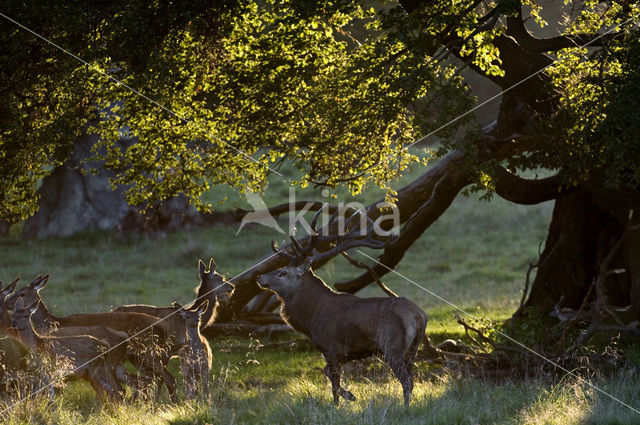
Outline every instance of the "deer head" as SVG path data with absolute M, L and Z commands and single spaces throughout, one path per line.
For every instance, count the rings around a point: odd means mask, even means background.
M 209 270 L 206 270 L 204 262 L 199 259 L 199 275 L 201 283 L 197 290 L 198 297 L 205 296 L 204 294 L 212 294 L 217 298 L 219 302 L 223 302 L 227 301 L 234 289 L 234 287 L 232 283 L 226 280 L 224 276 L 216 272 L 216 265 L 214 259 L 210 257 Z
M 15 292 L 6 298 L 5 301 L 7 308 L 11 310 L 15 309 L 16 303 L 19 298 L 22 298 L 24 305 L 31 305 L 40 300 L 39 290 L 45 287 L 50 276 L 48 275 L 37 275 L 35 279 L 28 285 Z
M 356 210 L 349 215 L 344 226 L 344 232 L 333 234 L 320 234 L 316 228 L 318 219 L 324 208 L 315 214 L 311 223 L 312 232 L 305 247 L 295 237 L 291 236 L 291 253 L 284 249 L 279 250 L 276 243 L 272 240 L 271 246 L 272 250 L 289 261 L 289 265 L 258 277 L 257 282 L 260 287 L 274 291 L 283 296 L 295 289 L 296 285 L 304 275 L 311 272 L 311 266 L 325 261 L 346 250 L 357 247 L 367 247 L 377 249 L 385 248 L 392 240 L 390 237 L 378 238 L 374 232 L 375 226 L 371 219 L 366 216 L 366 211 Z M 338 208 L 331 217 L 325 228 L 330 228 L 335 221 L 340 211 Z M 360 218 L 360 225 L 364 216 L 367 226 L 356 226 L 356 219 Z M 320 253 L 316 249 L 321 244 L 330 246 Z
M 179 313 L 181 317 L 185 320 L 187 328 L 190 329 L 199 329 L 201 318 L 204 313 L 208 307 L 209 303 L 209 300 L 203 300 L 196 308 L 186 309 L 179 304 L 174 302 L 174 306 L 180 308 Z
M 26 305 L 23 300 L 23 298 L 18 298 L 14 306 L 14 312 L 12 320 L 12 329 L 19 331 L 31 328 L 30 317 L 33 312 L 38 308 L 39 300 L 29 305 Z

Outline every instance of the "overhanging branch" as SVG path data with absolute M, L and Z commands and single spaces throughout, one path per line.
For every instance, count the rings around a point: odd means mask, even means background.
M 462 188 L 471 182 L 471 172 L 462 173 L 458 170 L 450 176 L 446 172 L 434 185 L 430 197 L 407 221 L 402 229 L 398 238 L 386 247 L 377 264 L 373 267 L 373 271 L 378 277 L 386 274 L 398 264 L 403 257 L 405 253 L 424 232 L 435 221 L 446 211 Z M 336 289 L 344 292 L 355 293 L 375 280 L 372 272 L 368 271 L 351 280 L 335 284 Z
M 563 174 L 559 173 L 553 176 L 541 179 L 525 179 L 511 172 L 500 166 L 496 166 L 494 176 L 495 192 L 503 198 L 511 202 L 524 205 L 532 205 L 559 198 L 567 193 L 572 189 L 563 188 Z
M 544 39 L 540 39 L 533 36 L 528 32 L 521 16 L 512 16 L 507 18 L 507 34 L 515 39 L 518 44 L 524 49 L 533 53 L 540 53 L 561 50 L 559 49 L 582 46 L 588 44 L 592 47 L 600 46 L 614 38 L 619 36 L 618 32 L 604 36 L 597 34 L 584 34 L 573 36 L 560 36 Z M 593 41 L 597 39 L 597 43 Z

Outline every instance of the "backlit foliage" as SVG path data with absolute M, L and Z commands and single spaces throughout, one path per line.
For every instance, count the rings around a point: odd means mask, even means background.
M 505 17 L 516 15 L 522 4 L 513 0 L 480 2 L 468 0 L 426 3 L 409 14 L 396 2 L 309 1 L 213 2 L 177 0 L 140 3 L 123 1 L 82 4 L 8 1 L 4 10 L 8 15 L 89 63 L 89 67 L 11 23 L 2 22 L 0 65 L 0 219 L 17 222 L 37 210 L 37 183 L 70 156 L 75 138 L 86 131 L 100 136 L 91 165 L 116 170 L 113 184 L 126 187 L 129 203 L 145 207 L 180 194 L 202 209 L 201 194 L 215 184 L 227 184 L 240 189 L 264 190 L 267 175 L 287 161 L 305 172 L 298 184 L 344 185 L 356 193 L 368 182 L 383 187 L 417 158 L 405 147 L 474 105 L 459 70 L 463 64 L 452 59 L 445 40 L 460 37 L 459 57 L 488 75 L 504 76 L 500 52 L 492 40 L 505 32 Z M 616 144 L 626 145 L 634 120 L 623 121 L 620 112 L 634 105 L 628 94 L 638 84 L 632 59 L 638 31 L 626 24 L 626 38 L 613 40 L 602 52 L 583 59 L 576 48 L 558 53 L 562 60 L 553 68 L 554 89 L 563 95 L 547 141 L 511 162 L 518 168 L 567 166 L 578 176 L 613 160 L 617 176 L 636 170 L 627 153 L 620 155 Z M 568 33 L 593 32 L 638 15 L 635 4 L 578 2 Z M 461 120 L 437 133 L 447 149 L 458 146 L 469 150 L 474 127 Z M 539 5 L 527 1 L 532 17 L 543 25 Z M 108 78 L 116 78 L 157 103 L 151 102 Z

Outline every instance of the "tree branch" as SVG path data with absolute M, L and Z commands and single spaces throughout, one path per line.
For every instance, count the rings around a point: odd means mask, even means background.
M 357 267 L 367 269 L 369 274 L 375 281 L 384 293 L 391 297 L 398 297 L 398 295 L 388 288 L 380 279 L 378 275 L 372 267 L 355 259 L 349 255 L 345 252 L 340 253 L 353 265 Z
M 515 39 L 516 42 L 524 49 L 533 53 L 539 53 L 555 51 L 565 48 L 581 46 L 588 43 L 593 47 L 601 46 L 612 39 L 619 36 L 619 32 L 603 36 L 596 34 L 583 34 L 575 36 L 560 36 L 544 39 L 539 39 L 531 35 L 525 27 L 521 14 L 518 16 L 511 16 L 507 18 L 507 34 Z M 592 42 L 598 37 L 597 43 Z
M 511 202 L 524 205 L 531 205 L 559 198 L 573 189 L 563 189 L 563 174 L 559 173 L 553 176 L 541 179 L 531 180 L 520 177 L 510 172 L 501 166 L 496 166 L 494 176 L 495 192 L 503 198 Z
M 451 204 L 459 192 L 465 186 L 470 183 L 471 174 L 468 170 L 466 174 L 457 173 L 449 177 L 448 173 L 443 174 L 434 185 L 429 198 L 407 221 L 402 229 L 398 238 L 388 245 L 379 259 L 379 264 L 373 267 L 373 271 L 379 276 L 383 276 L 396 266 L 403 257 L 405 253 L 430 225 L 438 219 Z M 369 284 L 373 281 L 371 273 L 367 272 L 351 280 L 335 284 L 336 289 L 344 292 L 355 293 Z

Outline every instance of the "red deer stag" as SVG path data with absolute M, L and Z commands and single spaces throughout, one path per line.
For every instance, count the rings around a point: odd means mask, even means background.
M 294 254 L 278 250 L 274 241 L 271 246 L 275 252 L 289 259 L 289 265 L 258 277 L 257 281 L 260 287 L 276 292 L 281 301 L 281 316 L 294 329 L 310 338 L 323 355 L 326 361 L 324 372 L 331 382 L 334 405 L 339 402 L 339 396 L 352 401 L 355 397 L 340 385 L 341 367 L 350 361 L 376 355 L 384 359 L 402 385 L 405 405 L 409 403 L 413 387 L 413 362 L 419 345 L 424 339 L 427 320 L 427 314 L 415 304 L 406 298 L 361 298 L 350 294 L 335 292 L 310 270 L 312 263 L 324 261 L 350 248 L 361 246 L 373 248 L 383 248 L 388 242 L 377 239 L 373 232 L 374 224 L 370 223 L 365 230 L 359 229 L 349 230 L 360 212 L 353 213 L 345 225 L 346 232 L 338 235 L 320 235 L 314 228 L 321 210 L 313 219 L 311 227 L 313 231 L 308 245 L 304 248 L 291 236 Z M 321 253 L 315 252 L 314 247 L 319 243 L 336 245 Z M 336 218 L 335 213 L 330 223 Z

